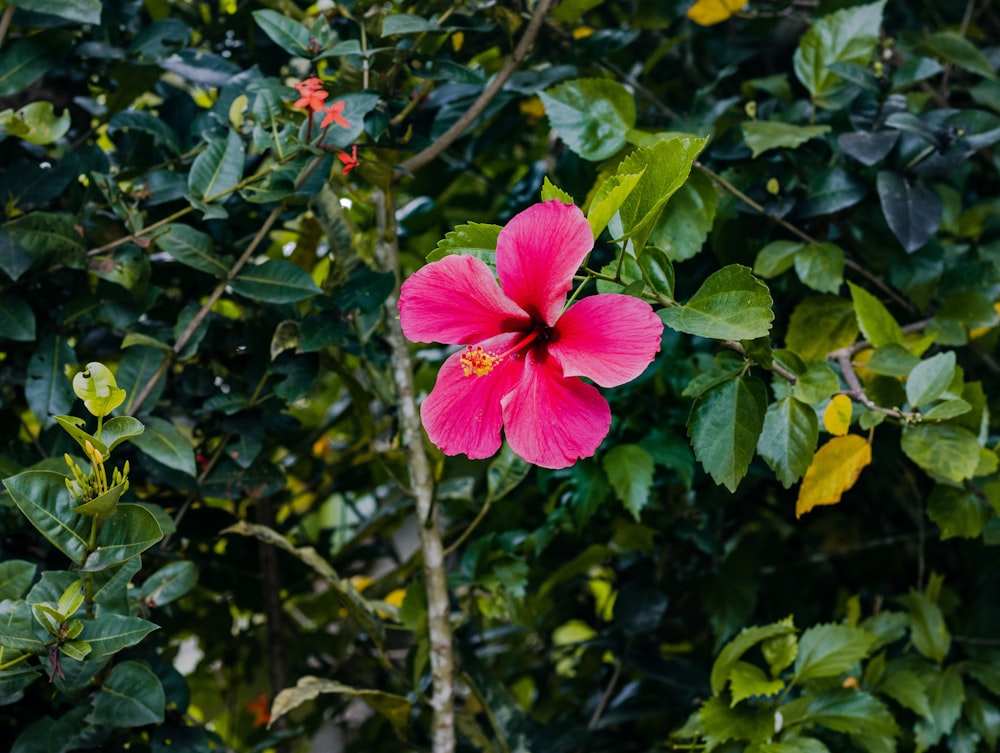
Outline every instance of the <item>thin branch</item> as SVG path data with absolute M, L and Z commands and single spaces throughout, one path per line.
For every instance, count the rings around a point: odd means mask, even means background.
M 856 351 L 856 344 L 831 352 L 826 359 L 835 361 L 839 367 L 844 378 L 848 385 L 848 389 L 839 394 L 844 394 L 872 411 L 879 412 L 902 421 L 908 422 L 919 418 L 919 414 L 894 408 L 886 408 L 877 404 L 868 397 L 864 390 L 854 369 L 852 356 Z
M 773 361 L 771 367 L 764 367 L 778 375 L 793 385 L 797 382 L 797 376 L 780 365 Z M 719 344 L 732 350 L 746 357 L 747 355 L 745 348 L 739 341 L 733 340 L 720 340 Z
M 491 502 L 487 501 L 483 506 L 469 525 L 465 529 L 456 540 L 447 547 L 444 552 L 446 557 L 458 549 L 469 537 L 479 524 L 485 517 L 491 507 Z
M 611 698 L 621 674 L 624 663 L 624 659 L 619 659 L 615 664 L 614 670 L 609 682 L 598 703 L 588 723 L 587 728 L 590 731 L 596 729 L 598 723 Z
M 437 507 L 434 503 L 434 481 L 428 456 L 425 449 L 423 431 L 416 402 L 413 360 L 398 317 L 398 287 L 401 274 L 398 239 L 395 226 L 395 208 L 391 195 L 378 191 L 375 198 L 379 235 L 378 255 L 384 269 L 395 274 L 397 282 L 395 289 L 385 302 L 386 338 L 389 344 L 392 373 L 397 392 L 401 441 L 406 453 L 411 488 L 413 492 L 423 553 L 425 584 L 428 606 L 428 625 L 431 671 L 433 685 L 431 703 L 433 714 L 432 749 L 434 753 L 453 753 L 455 749 L 455 696 L 454 681 L 455 663 L 443 547 Z
M 15 5 L 11 4 L 4 9 L 2 17 L 0 17 L 0 46 L 1 48 L 9 30 L 16 7 Z
M 819 245 L 820 241 L 816 239 L 783 218 L 773 214 L 768 213 L 764 207 L 737 188 L 729 181 L 700 162 L 696 161 L 693 166 L 715 182 L 726 191 L 734 196 L 753 209 L 787 230 L 801 240 L 809 244 Z M 863 277 L 883 292 L 899 305 L 911 313 L 916 313 L 916 308 L 877 276 L 858 263 L 850 259 L 845 259 L 845 266 Z
M 397 168 L 404 173 L 412 173 L 434 160 L 455 141 L 464 134 L 501 90 L 507 81 L 526 56 L 540 30 L 545 17 L 553 0 L 539 0 L 533 15 L 525 31 L 514 50 L 501 69 L 489 82 L 478 98 L 464 114 L 448 129 L 430 145 L 400 164 Z
M 172 348 L 172 353 L 162 362 L 153 376 L 144 386 L 129 408 L 128 415 L 134 416 L 166 372 L 175 358 L 183 349 L 212 308 L 232 281 L 256 252 L 258 247 L 277 220 L 283 210 L 283 204 L 279 203 L 271 212 L 239 258 L 230 269 L 226 277 L 219 283 L 179 337 Z M 306 166 L 295 181 L 296 191 L 306 181 L 323 159 L 317 155 Z

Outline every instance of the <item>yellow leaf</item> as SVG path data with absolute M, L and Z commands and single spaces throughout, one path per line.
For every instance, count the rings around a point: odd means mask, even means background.
M 863 437 L 855 434 L 849 434 L 844 436 L 834 437 L 816 452 L 812 462 L 806 472 L 801 485 L 796 505 L 796 516 L 800 517 L 818 505 L 831 505 L 839 503 L 843 494 L 854 485 L 862 469 L 871 462 L 871 447 Z
M 986 326 L 978 327 L 974 328 L 969 331 L 969 339 L 977 339 L 987 333 L 997 325 L 988 325 Z M 1000 302 L 996 302 L 993 306 L 999 315 L 1000 313 Z
M 839 394 L 833 397 L 824 411 L 823 422 L 827 431 L 834 436 L 842 436 L 847 433 L 852 415 L 852 401 L 847 395 Z
M 687 12 L 687 17 L 699 25 L 708 26 L 720 23 L 727 20 L 737 11 L 746 6 L 746 0 L 698 0 Z

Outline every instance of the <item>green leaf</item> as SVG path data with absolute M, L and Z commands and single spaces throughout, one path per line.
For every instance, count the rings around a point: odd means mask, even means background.
M 146 455 L 164 465 L 192 477 L 197 476 L 197 468 L 193 448 L 189 439 L 170 422 L 156 417 L 147 417 L 145 421 L 145 431 L 133 437 L 133 444 Z
M 760 436 L 757 443 L 757 452 L 774 472 L 783 486 L 788 489 L 801 478 L 812 461 L 818 440 L 818 421 L 815 410 L 789 395 L 772 403 L 768 407 Z
M 852 174 L 840 167 L 835 167 L 821 170 L 810 176 L 807 196 L 797 205 L 797 214 L 799 218 L 810 218 L 835 214 L 858 204 L 868 193 L 868 186 Z
M 776 677 L 785 669 L 792 665 L 798 652 L 798 637 L 793 633 L 775 636 L 762 641 L 760 645 L 761 651 L 770 668 L 772 676 Z
M 24 391 L 30 409 L 43 426 L 50 426 L 55 421 L 51 416 L 70 413 L 74 400 L 71 382 L 66 375 L 67 369 L 76 361 L 75 353 L 65 337 L 49 334 L 41 341 L 29 360 Z
M 907 253 L 912 253 L 921 247 L 932 238 L 941 223 L 943 208 L 942 200 L 938 193 L 929 187 L 917 184 L 912 184 L 897 173 L 890 171 L 879 171 L 877 178 L 877 189 L 883 214 L 890 228 Z
M 876 641 L 875 635 L 859 628 L 835 624 L 813 626 L 804 631 L 799 639 L 799 650 L 795 663 L 795 677 L 799 680 L 838 677 L 854 664 L 867 656 Z
M 96 572 L 121 563 L 138 555 L 163 539 L 163 533 L 154 515 L 142 505 L 134 504 L 120 504 L 114 516 L 104 521 L 97 539 L 97 545 L 93 552 L 87 556 L 81 566 L 82 572 Z
M 693 162 L 707 143 L 707 139 L 692 137 L 676 137 L 668 140 L 661 140 L 650 146 L 633 151 L 620 164 L 617 171 L 619 175 L 641 175 L 637 184 L 624 200 L 619 210 L 624 236 L 630 238 L 635 249 L 643 249 L 668 200 L 678 191 L 688 178 Z
M 139 727 L 161 723 L 164 718 L 166 695 L 160 680 L 144 661 L 127 660 L 116 665 L 104 681 L 93 702 L 93 711 L 88 719 L 90 723 L 119 728 Z
M 6 129 L 7 133 L 37 145 L 49 145 L 61 139 L 69 130 L 71 123 L 70 113 L 65 109 L 60 117 L 55 115 L 53 103 L 46 101 L 38 101 L 27 104 L 16 111 L 8 110 L 0 112 L 0 126 Z
M 824 17 L 813 23 L 802 37 L 793 57 L 793 65 L 796 76 L 809 92 L 814 102 L 820 107 L 836 109 L 846 105 L 851 100 L 851 88 L 842 77 L 831 70 L 830 66 L 835 63 L 854 63 L 865 66 L 874 55 L 881 25 L 885 0 L 879 2 L 847 8 Z
M 120 131 L 132 131 L 145 133 L 151 135 L 156 143 L 166 148 L 175 154 L 181 154 L 181 146 L 177 135 L 171 126 L 155 115 L 145 110 L 129 109 L 116 112 L 108 123 L 108 133 L 114 133 Z
M 838 245 L 831 243 L 809 244 L 795 256 L 794 263 L 797 275 L 804 284 L 816 291 L 837 294 L 843 282 L 843 273 L 845 257 L 843 251 Z
M 117 416 L 104 422 L 102 433 L 102 439 L 108 450 L 112 450 L 122 442 L 135 437 L 143 433 L 145 428 L 142 422 L 130 416 Z
M 44 31 L 37 34 L 18 39 L 4 49 L 0 57 L 0 97 L 7 97 L 27 89 L 40 78 L 62 58 L 71 47 L 71 37 L 66 31 Z
M 308 28 L 286 15 L 270 10 L 256 10 L 251 14 L 257 24 L 271 40 L 291 56 L 305 58 L 310 58 L 314 56 L 311 47 L 312 34 Z
M 81 564 L 88 550 L 86 536 L 90 529 L 90 520 L 73 512 L 78 500 L 66 489 L 65 476 L 49 471 L 26 471 L 2 481 L 19 509 L 45 538 L 77 565 Z
M 773 241 L 760 250 L 757 255 L 753 269 L 754 274 L 767 279 L 778 276 L 792 267 L 799 251 L 806 247 L 805 243 L 786 241 Z
M 73 512 L 89 517 L 95 517 L 102 520 L 113 516 L 116 512 L 119 499 L 127 487 L 127 481 L 122 481 L 94 498 L 73 508 Z
M 858 131 L 847 133 L 842 133 L 836 138 L 841 151 L 867 166 L 875 165 L 887 156 L 899 139 L 899 133 L 895 131 L 881 131 L 877 132 Z
M 694 295 L 682 306 L 662 309 L 657 313 L 666 325 L 678 331 L 713 339 L 751 340 L 768 335 L 774 315 L 771 309 L 772 300 L 766 285 L 752 275 L 749 268 L 739 265 L 729 265 L 718 270 L 709 276 Z
M 792 388 L 792 394 L 798 400 L 811 405 L 819 403 L 829 398 L 840 389 L 840 382 L 832 366 L 825 362 L 815 362 L 810 364 L 806 370 L 798 376 L 796 383 Z
M 157 375 L 161 366 L 166 359 L 166 355 L 162 349 L 141 345 L 129 347 L 125 352 L 116 372 L 116 378 L 126 393 L 126 401 L 122 407 L 123 412 L 130 414 L 135 400 L 149 385 Z M 160 373 L 143 405 L 143 410 L 147 411 L 152 410 L 164 388 L 164 382 Z
M 239 294 L 252 299 L 272 303 L 291 303 L 303 300 L 322 293 L 308 272 L 295 264 L 284 260 L 268 259 L 261 264 L 245 267 L 231 282 L 232 289 Z
M 166 252 L 177 261 L 189 267 L 223 278 L 228 275 L 232 259 L 214 253 L 214 242 L 210 236 L 187 225 L 172 223 L 164 228 L 165 232 L 157 236 L 155 242 L 160 249 Z
M 865 338 L 876 348 L 890 343 L 903 344 L 904 340 L 902 330 L 900 326 L 880 301 L 867 291 L 852 283 L 848 282 L 853 301 L 858 325 Z
M 710 752 L 726 741 L 733 740 L 756 742 L 764 742 L 775 734 L 775 719 L 773 710 L 765 706 L 755 706 L 751 704 L 740 704 L 732 708 L 725 696 L 716 696 L 705 702 L 698 713 L 698 719 L 701 727 L 704 731 L 706 750 Z
M 928 702 L 926 690 L 922 681 L 915 673 L 909 670 L 896 668 L 891 665 L 878 683 L 876 691 L 891 698 L 906 708 L 921 716 L 930 716 L 931 712 Z
M 941 477 L 957 483 L 973 477 L 979 462 L 979 444 L 975 436 L 967 430 L 958 426 L 947 424 L 932 424 L 924 423 L 905 427 L 902 434 L 901 447 L 904 453 L 915 463 L 931 475 Z
M 638 263 L 647 287 L 656 294 L 669 298 L 673 297 L 675 277 L 674 269 L 668 257 L 660 250 L 651 246 L 646 246 L 639 256 Z
M 890 343 L 879 347 L 875 348 L 871 357 L 866 367 L 874 373 L 887 376 L 900 377 L 907 377 L 916 365 L 921 363 L 920 359 L 903 346 L 896 343 Z
M 472 222 L 457 226 L 439 241 L 435 249 L 425 258 L 429 262 L 433 262 L 452 254 L 470 255 L 478 258 L 488 264 L 491 268 L 495 268 L 495 256 L 497 239 L 502 226 Z
M 785 705 L 782 709 L 785 729 L 805 723 L 852 735 L 854 742 L 874 753 L 893 749 L 890 739 L 899 735 L 899 729 L 891 713 L 882 702 L 865 691 L 837 688 L 814 695 L 805 695 Z
M 143 619 L 109 612 L 104 612 L 94 619 L 85 621 L 85 626 L 80 638 L 91 645 L 93 658 L 97 658 L 113 654 L 123 649 L 137 644 L 151 632 L 159 628 L 153 623 Z
M 586 160 L 599 161 L 612 156 L 627 144 L 626 133 L 635 125 L 636 111 L 633 97 L 623 86 L 609 79 L 579 79 L 565 82 L 539 94 L 551 125 L 570 149 Z
M 385 717 L 396 730 L 400 731 L 408 726 L 412 705 L 405 697 L 378 690 L 357 689 L 332 680 L 310 676 L 303 676 L 298 679 L 295 687 L 281 690 L 274 699 L 271 709 L 272 720 L 278 719 L 307 701 L 313 700 L 322 694 L 333 694 L 357 698 L 363 701 L 377 713 Z
M 987 700 L 969 686 L 966 690 L 965 718 L 986 743 L 989 750 L 994 750 L 997 742 L 1000 737 L 1000 709 L 994 704 Z
M 37 569 L 37 565 L 21 560 L 12 559 L 0 562 L 0 601 L 21 599 L 28 590 L 33 582 Z
M 766 389 L 761 381 L 755 377 L 744 376 L 730 380 L 703 393 L 694 403 L 688 422 L 688 432 L 696 457 L 717 484 L 724 485 L 730 492 L 734 492 L 748 468 L 763 426 L 767 402 Z
M 12 241 L 25 249 L 36 258 L 53 261 L 77 268 L 85 267 L 84 248 L 80 230 L 75 226 L 73 218 L 66 214 L 53 212 L 35 211 L 8 222 L 4 225 Z
M 622 444 L 614 447 L 603 456 L 602 464 L 615 494 L 638 522 L 641 513 L 648 503 L 653 480 L 654 460 L 646 450 L 635 444 Z
M 944 30 L 929 35 L 918 45 L 918 49 L 923 52 L 990 80 L 996 80 L 997 77 L 989 60 L 972 42 L 954 31 Z
M 769 678 L 761 668 L 747 662 L 739 661 L 733 665 L 729 675 L 732 700 L 731 705 L 734 706 L 741 701 L 756 696 L 769 697 L 778 693 L 784 688 L 785 684 L 782 680 Z
M 982 534 L 991 516 L 990 507 L 974 492 L 937 483 L 928 498 L 926 511 L 929 519 L 940 527 L 942 540 L 955 537 L 976 538 Z
M 938 605 L 925 594 L 911 589 L 909 594 L 897 599 L 907 609 L 910 620 L 911 641 L 918 652 L 932 661 L 941 664 L 950 650 L 951 638 L 942 613 Z
M 22 342 L 30 342 L 35 340 L 36 334 L 36 322 L 34 313 L 30 306 L 20 297 L 14 294 L 6 292 L 0 300 L 0 339 L 5 339 Z
M 0 602 L 0 657 L 5 661 L 12 658 L 10 654 L 14 651 L 18 654 L 25 653 L 42 654 L 46 652 L 45 642 L 35 634 L 35 623 L 30 605 L 23 601 L 11 601 L 9 602 Z
M 928 404 L 940 398 L 950 385 L 955 375 L 956 361 L 954 351 L 940 352 L 929 359 L 921 361 L 910 372 L 906 384 L 907 401 L 914 407 Z
M 102 4 L 101 0 L 11 0 L 9 4 L 33 12 L 58 16 L 61 20 L 84 24 L 100 25 L 101 21 Z
M 489 465 L 487 472 L 487 493 L 486 502 L 491 503 L 503 498 L 517 487 L 528 475 L 532 466 L 514 453 L 507 443 L 503 443 L 499 454 Z
M 407 13 L 395 13 L 385 17 L 381 32 L 382 36 L 404 35 L 422 33 L 430 31 L 441 31 L 440 27 L 422 17 Z
M 575 203 L 572 197 L 565 191 L 555 185 L 550 180 L 546 175 L 543 180 L 543 185 L 540 194 L 541 201 L 558 200 L 563 203 L 571 205 Z
M 156 571 L 146 579 L 136 593 L 136 597 L 143 603 L 152 608 L 159 608 L 185 595 L 193 589 L 198 579 L 198 568 L 192 561 L 177 561 L 169 564 Z
M 647 242 L 663 250 L 671 261 L 683 261 L 691 258 L 701 251 L 713 226 L 718 202 L 718 196 L 714 183 L 701 172 L 693 172 L 671 198 L 654 226 Z
M 619 169 L 618 173 L 609 177 L 598 187 L 588 209 L 587 218 L 592 230 L 595 239 L 602 233 L 642 177 L 642 172 L 634 174 L 624 173 Z
M 747 651 L 763 641 L 795 634 L 795 628 L 790 617 L 765 626 L 756 626 L 742 629 L 738 635 L 723 647 L 713 664 L 710 677 L 712 692 L 717 695 L 722 693 L 735 665 Z
M 241 139 L 235 131 L 230 130 L 225 139 L 218 138 L 209 142 L 205 150 L 197 156 L 192 164 L 188 181 L 188 189 L 191 195 L 202 202 L 208 203 L 221 197 L 224 201 L 229 192 L 236 187 L 243 175 L 245 152 L 245 148 Z
M 928 705 L 931 711 L 930 717 L 918 720 L 914 726 L 915 738 L 917 750 L 923 751 L 935 745 L 945 736 L 951 734 L 962 713 L 962 707 L 966 696 L 963 682 L 960 674 L 956 667 L 948 667 L 944 671 L 932 676 L 927 684 Z
M 746 144 L 751 148 L 753 160 L 763 153 L 772 149 L 781 148 L 794 149 L 806 142 L 830 132 L 830 126 L 822 125 L 801 126 L 777 121 L 755 121 L 743 123 L 742 128 Z

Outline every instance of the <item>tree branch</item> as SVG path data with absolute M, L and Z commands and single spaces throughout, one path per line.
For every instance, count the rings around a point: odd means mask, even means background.
M 394 272 L 397 281 L 395 290 L 385 301 L 386 338 L 389 344 L 393 380 L 396 386 L 401 438 L 406 453 L 411 489 L 414 496 L 423 555 L 425 582 L 428 606 L 428 627 L 433 688 L 431 702 L 433 712 L 432 753 L 452 753 L 455 749 L 455 725 L 454 656 L 442 538 L 434 498 L 434 481 L 424 444 L 423 432 L 416 401 L 412 358 L 400 324 L 398 312 L 398 292 L 401 273 L 400 268 L 398 239 L 395 227 L 395 210 L 392 196 L 377 190 L 374 195 L 379 234 L 378 254 L 384 270 Z
M 497 95 L 518 66 L 527 55 L 540 29 L 553 0 L 539 0 L 533 15 L 525 31 L 514 50 L 501 69 L 489 82 L 472 106 L 449 128 L 427 147 L 403 162 L 398 167 L 399 171 L 411 173 L 433 161 L 468 129 Z

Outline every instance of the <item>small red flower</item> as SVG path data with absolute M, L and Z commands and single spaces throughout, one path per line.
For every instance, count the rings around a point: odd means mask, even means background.
M 258 697 L 246 705 L 245 708 L 254 717 L 252 726 L 256 729 L 267 725 L 270 721 L 269 703 L 266 695 L 262 692 Z
M 349 155 L 345 152 L 338 152 L 338 157 L 344 165 L 342 172 L 343 175 L 347 175 L 350 171 L 359 165 L 359 161 L 357 158 L 357 146 L 353 145 L 351 154 Z
M 320 79 L 316 78 L 308 78 L 302 82 L 293 85 L 299 93 L 300 97 L 293 105 L 294 108 L 303 109 L 310 109 L 316 112 L 322 111 L 324 108 L 323 102 L 329 93 L 322 89 L 322 83 Z
M 334 103 L 329 107 L 325 109 L 326 115 L 321 123 L 321 127 L 326 128 L 334 123 L 345 128 L 350 128 L 350 123 L 342 114 L 345 104 L 342 100 Z

